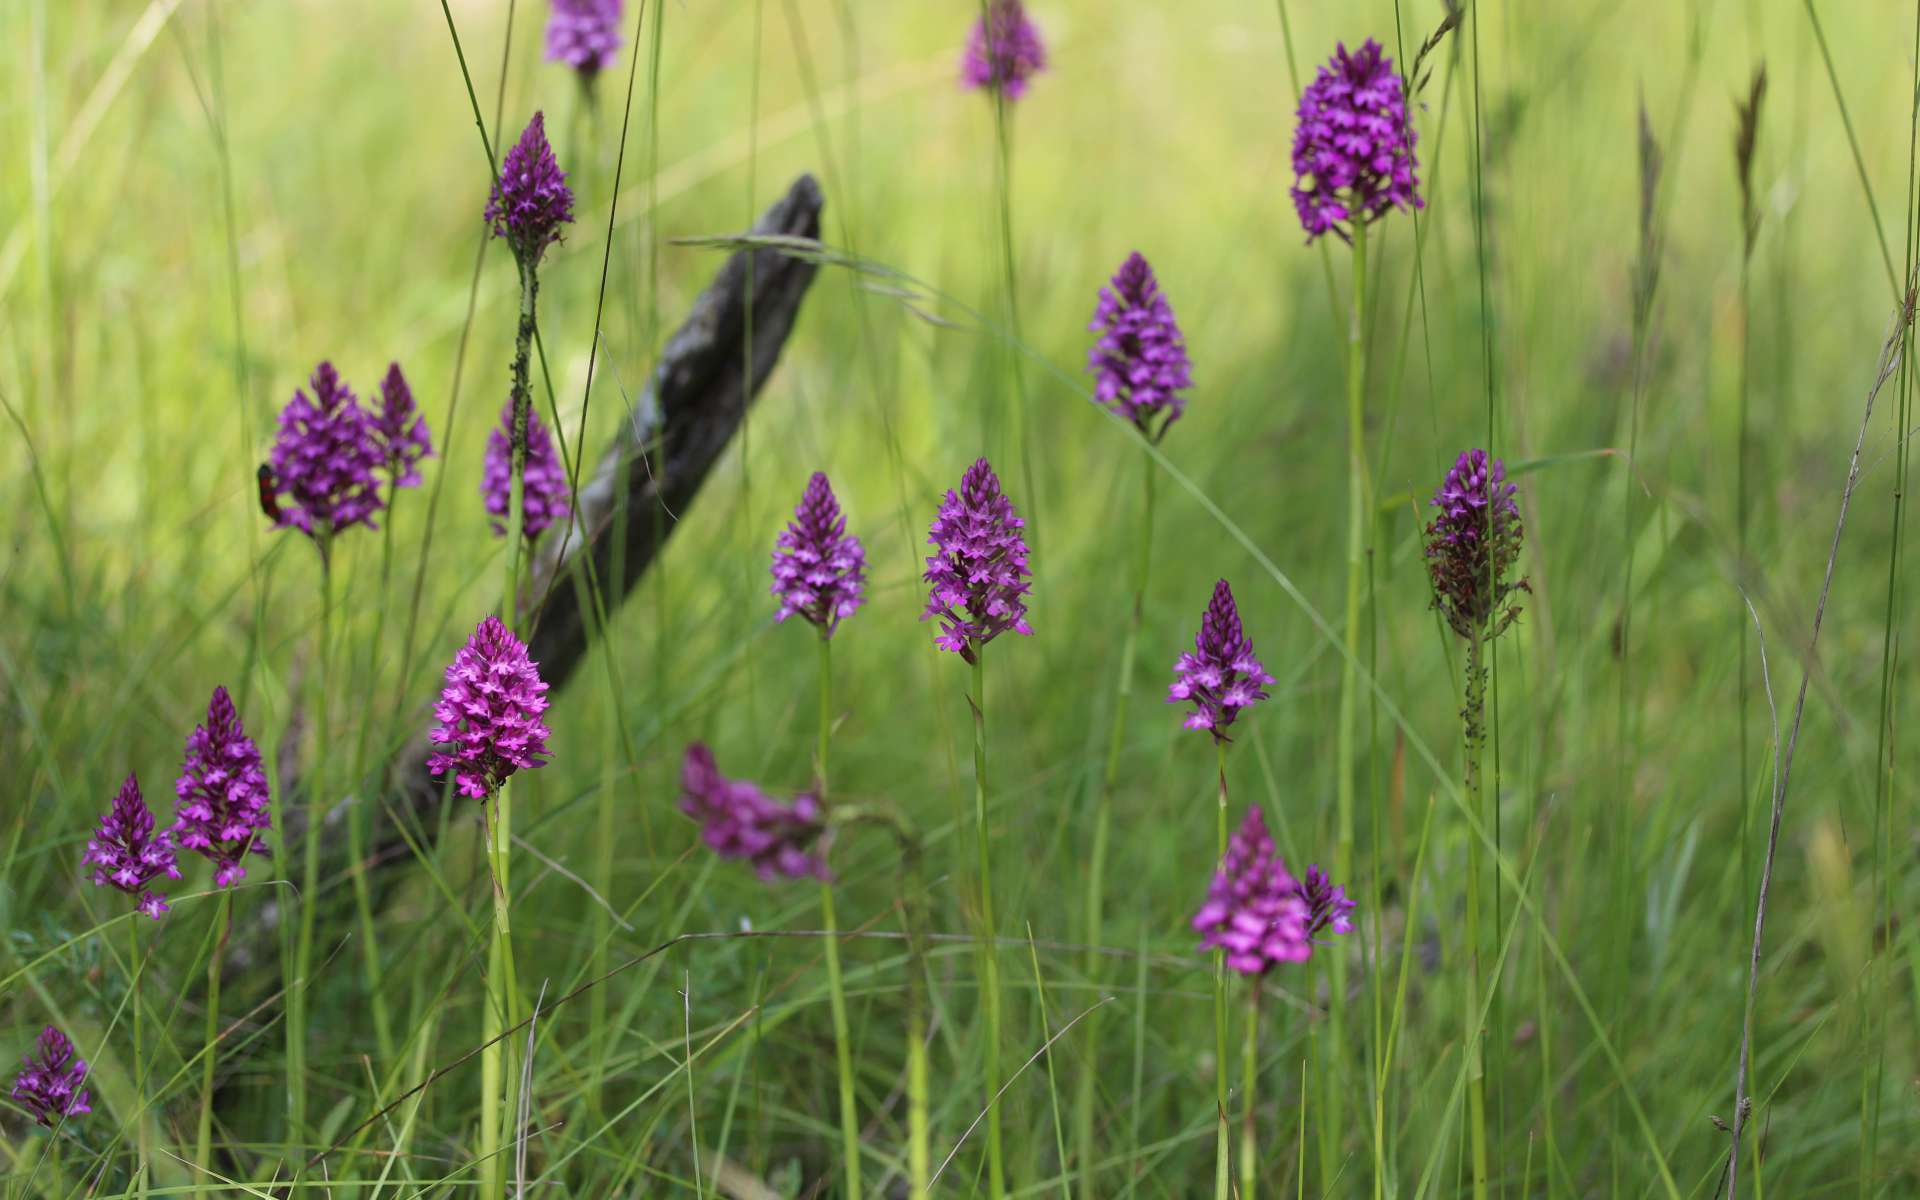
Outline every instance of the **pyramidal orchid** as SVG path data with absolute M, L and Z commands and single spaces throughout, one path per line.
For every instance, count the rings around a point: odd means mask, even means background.
M 553 0 L 546 32 L 546 60 L 566 64 L 589 83 L 600 71 L 616 65 L 622 40 L 619 32 L 622 21 L 622 0 Z
M 1028 17 L 1020 0 L 989 0 L 984 13 L 972 27 L 962 60 L 961 81 L 966 88 L 1000 93 L 1006 100 L 1017 100 L 1026 93 L 1032 76 L 1046 69 L 1047 55 L 1037 29 Z
M 1004 632 L 1032 635 L 1026 618 L 1029 589 L 1028 549 L 1020 532 L 1024 525 L 987 460 L 981 457 L 964 473 L 959 490 L 948 490 L 927 538 L 937 551 L 927 559 L 923 578 L 931 588 L 921 620 L 937 618 L 941 627 L 934 644 L 973 663 L 981 647 Z
M 421 482 L 418 463 L 434 453 L 429 431 L 424 417 L 419 413 L 409 385 L 398 363 L 392 362 L 381 382 L 379 403 L 370 414 L 371 434 L 378 449 L 383 467 L 393 488 L 418 486 Z
M 50 1128 L 59 1122 L 90 1113 L 89 1095 L 84 1086 L 88 1072 L 87 1063 L 79 1057 L 71 1040 L 56 1027 L 49 1025 L 38 1036 L 34 1053 L 23 1057 L 23 1069 L 17 1074 L 10 1097 L 29 1111 L 40 1125 Z
M 1309 924 L 1312 913 L 1296 881 L 1279 858 L 1259 807 L 1253 806 L 1229 841 L 1227 851 L 1213 876 L 1205 902 L 1192 918 L 1192 928 L 1202 935 L 1201 949 L 1225 951 L 1225 966 L 1244 975 L 1261 975 L 1280 962 L 1304 962 L 1310 957 Z
M 383 463 L 370 418 L 331 363 L 322 361 L 309 378 L 313 396 L 298 388 L 281 412 L 277 436 L 270 455 L 271 485 L 276 495 L 276 526 L 297 528 L 323 545 L 332 535 L 355 525 L 375 526 L 374 516 L 383 506 L 375 473 Z
M 521 532 L 526 541 L 532 542 L 553 523 L 565 521 L 571 514 L 568 479 L 549 432 L 537 413 L 527 412 L 526 445 L 523 481 Z M 502 412 L 501 424 L 489 434 L 480 488 L 487 512 L 494 518 L 489 525 L 496 536 L 506 536 L 512 478 L 512 427 L 514 407 L 511 401 Z
M 447 748 L 428 757 L 428 768 L 435 777 L 453 771 L 461 794 L 478 799 L 489 795 L 517 771 L 546 765 L 550 731 L 540 718 L 549 706 L 547 682 L 542 680 L 525 644 L 494 615 L 483 619 L 446 669 L 443 691 L 433 710 L 439 724 L 430 732 L 431 741 Z
M 1324 932 L 1343 934 L 1352 932 L 1354 928 L 1350 915 L 1357 906 L 1357 902 L 1347 896 L 1343 886 L 1333 884 L 1327 874 L 1319 866 L 1310 864 L 1301 882 L 1300 891 L 1308 910 L 1306 933 L 1310 939 Z
M 826 828 L 824 808 L 818 795 L 811 791 L 799 793 L 789 805 L 779 803 L 754 784 L 721 776 L 711 750 L 701 742 L 688 745 L 682 762 L 680 809 L 701 826 L 703 840 L 721 858 L 748 862 L 763 881 L 806 878 L 831 879 L 821 847 Z
M 506 240 L 525 270 L 535 267 L 548 247 L 562 240 L 564 226 L 574 221 L 573 196 L 545 134 L 543 113 L 536 112 L 513 147 L 506 153 L 483 215 L 495 236 Z
M 771 561 L 772 595 L 781 603 L 775 620 L 783 622 L 796 614 L 816 626 L 824 637 L 831 637 L 841 620 L 852 615 L 862 604 L 865 579 L 865 552 L 858 538 L 846 534 L 846 520 L 825 473 L 814 472 L 787 528 L 778 534 Z
M 1378 42 L 1370 38 L 1354 53 L 1341 44 L 1303 93 L 1299 103 L 1292 157 L 1296 181 L 1290 193 L 1309 242 L 1329 231 L 1350 241 L 1355 228 L 1379 219 L 1392 209 L 1422 208 L 1414 146 L 1417 137 L 1408 120 L 1404 82 Z
M 1184 411 L 1185 401 L 1181 393 L 1192 386 L 1190 365 L 1182 332 L 1147 260 L 1137 252 L 1131 254 L 1100 293 L 1090 330 L 1101 335 L 1088 353 L 1088 370 L 1095 375 L 1095 401 L 1134 424 L 1145 435 L 1157 442 Z
M 117 792 L 107 813 L 102 816 L 98 829 L 88 842 L 82 863 L 93 867 L 92 880 L 95 886 L 111 886 L 128 895 L 139 895 L 137 910 L 157 921 L 169 908 L 164 895 L 150 890 L 149 885 L 163 877 L 174 880 L 182 878 L 171 831 L 155 831 L 155 819 L 142 794 L 136 776 L 130 773 Z
M 1180 656 L 1175 665 L 1176 678 L 1168 690 L 1167 703 L 1192 702 L 1194 709 L 1183 722 L 1186 728 L 1211 732 L 1216 739 L 1226 741 L 1225 731 L 1241 712 L 1269 695 L 1262 687 L 1275 682 L 1255 654 L 1252 642 L 1245 634 L 1229 584 L 1223 579 L 1217 582 L 1195 639 L 1195 649 Z
M 204 724 L 197 725 L 187 739 L 182 770 L 175 783 L 176 819 L 169 833 L 179 848 L 195 851 L 216 865 L 215 886 L 226 889 L 246 876 L 242 861 L 248 853 L 264 855 L 269 852 L 261 836 L 271 828 L 269 789 L 259 749 L 247 733 L 225 687 L 214 688 Z
M 1426 556 L 1435 603 L 1459 637 L 1490 639 L 1505 631 L 1518 616 L 1517 593 L 1528 590 L 1527 581 L 1508 578 L 1520 555 L 1524 532 L 1516 500 L 1517 486 L 1507 481 L 1503 463 L 1477 448 L 1462 452 L 1429 502 L 1439 513 L 1426 528 Z

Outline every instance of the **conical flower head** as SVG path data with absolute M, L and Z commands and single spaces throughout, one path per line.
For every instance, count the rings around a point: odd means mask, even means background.
M 266 854 L 268 849 L 260 836 L 271 827 L 269 789 L 258 747 L 248 735 L 225 687 L 215 687 L 205 721 L 187 737 L 182 771 L 176 782 L 176 819 L 170 833 L 177 847 L 195 851 L 216 865 L 215 886 L 228 887 L 246 876 L 241 861 L 247 853 Z
M 16 1077 L 11 1094 L 12 1099 L 28 1110 L 42 1126 L 52 1127 L 59 1121 L 90 1113 L 89 1095 L 84 1086 L 88 1071 L 87 1063 L 79 1057 L 71 1041 L 56 1027 L 46 1026 L 36 1041 L 36 1053 L 23 1057 L 23 1068 Z
M 622 40 L 619 32 L 622 21 L 622 0 L 554 0 L 546 33 L 546 60 L 563 63 L 589 79 L 600 71 L 616 65 Z
M 1101 289 L 1090 329 L 1101 335 L 1088 355 L 1088 368 L 1095 376 L 1095 399 L 1157 441 L 1184 410 L 1183 391 L 1193 385 L 1183 335 L 1146 259 L 1135 251 L 1122 265 L 1107 286 Z
M 313 537 L 326 537 L 357 524 L 374 527 L 374 516 L 383 506 L 375 472 L 383 463 L 371 420 L 330 362 L 322 361 L 311 375 L 312 398 L 298 388 L 279 416 L 279 429 L 270 456 L 274 490 L 283 502 L 277 506 L 276 527 L 295 527 Z
M 1031 636 L 1025 598 L 1029 591 L 1028 549 L 1020 532 L 1024 526 L 986 459 L 980 458 L 965 472 L 959 491 L 948 491 L 928 536 L 938 553 L 928 558 L 923 579 L 932 586 L 921 620 L 939 618 L 941 631 L 934 641 L 939 648 L 960 654 L 971 664 L 979 648 L 1008 630 Z
M 700 742 L 689 745 L 683 757 L 681 811 L 701 825 L 703 841 L 722 858 L 749 862 L 763 881 L 812 877 L 830 881 L 822 845 L 826 827 L 821 799 L 814 792 L 801 792 L 790 805 L 780 804 L 754 784 L 722 777 L 710 749 Z
M 772 594 L 781 602 L 776 621 L 799 615 L 819 628 L 823 636 L 831 636 L 841 620 L 852 615 L 862 605 L 865 576 L 865 552 L 858 538 L 846 534 L 846 521 L 825 473 L 814 472 L 789 525 L 777 537 L 771 564 Z
M 985 14 L 973 25 L 962 61 L 962 83 L 964 87 L 1001 92 L 1009 100 L 1018 100 L 1027 90 L 1032 76 L 1047 68 L 1046 51 L 1036 28 L 1028 17 L 1020 0 L 990 0 Z
M 1349 916 L 1357 906 L 1356 902 L 1347 896 L 1342 886 L 1333 884 L 1327 874 L 1316 865 L 1309 864 L 1301 884 L 1301 895 L 1308 908 L 1307 935 L 1311 938 L 1328 931 L 1334 934 L 1352 933 L 1354 926 Z
M 1193 702 L 1194 710 L 1184 721 L 1185 728 L 1210 731 L 1217 740 L 1226 740 L 1225 732 L 1242 710 L 1269 696 L 1263 686 L 1276 682 L 1255 655 L 1252 641 L 1246 637 L 1228 582 L 1218 581 L 1196 637 L 1194 651 L 1182 654 L 1175 664 L 1176 678 L 1169 688 L 1167 703 Z
M 571 515 L 569 482 L 549 432 L 538 414 L 530 409 L 527 415 L 527 443 L 523 484 L 522 535 L 530 543 L 552 524 L 566 520 Z M 480 488 L 487 512 L 495 518 L 490 524 L 495 536 L 506 536 L 510 499 L 512 454 L 511 441 L 513 409 L 511 399 L 502 411 L 501 423 L 489 436 Z
M 562 239 L 563 227 L 573 221 L 573 196 L 545 135 L 543 113 L 536 112 L 516 144 L 506 153 L 484 214 L 495 236 L 506 239 L 524 269 L 533 269 L 547 248 Z
M 446 669 L 444 689 L 432 712 L 439 723 L 431 732 L 432 741 L 446 748 L 429 756 L 428 768 L 435 777 L 454 770 L 460 793 L 482 799 L 517 771 L 546 765 L 550 732 L 540 718 L 548 707 L 547 688 L 525 646 L 496 616 L 485 618 Z
M 1258 806 L 1253 806 L 1229 841 L 1227 852 L 1211 882 L 1205 902 L 1192 919 L 1192 928 L 1202 934 L 1201 950 L 1224 950 L 1226 966 L 1245 975 L 1260 975 L 1279 962 L 1302 962 L 1311 956 L 1308 926 L 1310 911 L 1298 885 L 1279 858 Z
M 434 454 L 425 418 L 419 412 L 408 384 L 398 363 L 393 361 L 381 383 L 379 405 L 370 415 L 369 424 L 385 470 L 393 487 L 414 487 L 422 483 L 418 468 L 419 461 Z
M 1505 630 L 1518 615 L 1517 593 L 1529 590 L 1525 579 L 1508 580 L 1520 554 L 1524 532 L 1516 499 L 1517 487 L 1507 481 L 1502 462 L 1478 448 L 1461 453 L 1429 504 L 1440 513 L 1426 528 L 1426 556 L 1436 604 L 1459 637 L 1491 639 Z
M 142 794 L 135 774 L 129 774 L 87 845 L 82 864 L 93 866 L 92 881 L 97 886 L 111 886 L 129 895 L 139 895 L 138 910 L 156 920 L 168 910 L 164 895 L 147 889 L 157 878 L 181 879 L 176 851 L 170 831 L 155 832 L 155 819 Z
M 1350 239 L 1353 227 L 1377 220 L 1393 208 L 1422 208 L 1414 149 L 1416 135 L 1407 118 L 1405 84 L 1378 43 L 1370 38 L 1353 54 L 1342 44 L 1300 98 L 1292 156 L 1296 182 L 1290 192 L 1309 242 L 1328 231 Z

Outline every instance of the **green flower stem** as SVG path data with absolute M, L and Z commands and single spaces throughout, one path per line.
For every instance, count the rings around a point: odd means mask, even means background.
M 307 822 L 302 841 L 302 869 L 299 899 L 300 916 L 295 955 L 295 974 L 288 997 L 288 1072 L 291 1091 L 288 1136 L 289 1160 L 299 1162 L 305 1157 L 300 1152 L 306 1133 L 306 1066 L 308 999 L 312 984 L 312 967 L 320 872 L 320 835 L 324 822 L 328 784 L 326 767 L 331 749 L 328 710 L 333 600 L 333 579 L 331 567 L 331 531 L 316 523 L 314 541 L 320 555 L 322 582 L 322 605 L 318 639 L 315 685 L 310 706 L 315 732 L 312 764 L 307 781 Z
M 855 1200 L 862 1196 L 859 1125 L 851 1058 L 849 1025 L 839 950 L 839 940 L 832 885 L 824 881 L 820 886 L 821 906 L 838 1081 L 845 1195 Z M 829 803 L 828 767 L 831 726 L 831 641 L 823 631 L 819 637 L 818 675 L 819 721 L 816 760 L 817 787 L 823 807 Z
M 1240 1163 L 1240 1190 L 1238 1200 L 1255 1200 L 1258 1179 L 1255 1104 L 1258 1069 L 1258 1033 L 1260 1017 L 1260 983 L 1257 977 L 1250 981 L 1242 1062 L 1242 1121 Z
M 1226 1200 L 1230 1193 L 1230 1166 L 1227 1067 L 1227 1012 L 1224 950 L 1216 949 L 1214 953 L 1213 997 L 1214 1005 L 1216 1098 L 1217 1114 L 1215 1200 Z M 1225 864 L 1228 836 L 1228 794 L 1224 739 L 1215 738 L 1218 774 L 1217 835 L 1217 864 Z
M 204 1050 L 203 1054 L 200 1105 L 198 1115 L 194 1162 L 197 1168 L 195 1178 L 201 1189 L 196 1195 L 211 1197 L 218 1193 L 210 1186 L 212 1103 L 217 1055 L 216 1044 L 220 1035 L 218 1019 L 222 960 L 230 926 L 231 906 L 231 890 L 222 888 L 220 892 L 214 916 L 214 943 L 208 959 Z M 297 1139 L 298 1134 L 290 1134 L 290 1140 Z
M 1105 961 L 1100 951 L 1103 939 L 1104 877 L 1110 838 L 1113 794 L 1116 788 L 1134 672 L 1138 638 L 1143 621 L 1144 595 L 1150 572 L 1155 500 L 1154 464 L 1150 456 L 1143 454 L 1143 510 L 1132 607 L 1121 650 L 1121 663 L 1104 772 L 1096 804 L 1095 827 L 1086 898 L 1087 942 L 1085 974 L 1096 989 L 1104 971 Z M 1098 1053 L 1090 1053 L 1079 1075 L 1076 1102 L 1076 1147 L 1082 1175 L 1082 1194 L 1097 1196 L 1094 1121 L 1098 1073 Z M 1083 1019 L 1086 1027 L 1083 1044 L 1097 1050 L 1103 1009 L 1096 1008 Z
M 491 1020 L 499 1022 L 488 1037 L 518 1025 L 518 999 L 510 920 L 509 848 L 511 841 L 511 811 L 510 786 L 503 784 L 485 799 L 494 803 L 486 834 L 493 900 L 493 946 L 490 954 L 488 979 L 491 1003 Z M 505 1197 L 511 1146 L 518 1135 L 517 1095 L 518 1083 L 507 1038 L 491 1042 L 483 1052 L 482 1155 L 486 1157 L 488 1196 Z M 488 1107 L 501 1107 L 497 1122 L 486 1119 Z M 487 1142 L 490 1131 L 492 1135 L 491 1156 Z
M 520 270 L 521 300 L 512 370 L 512 402 L 510 436 L 510 487 L 507 517 L 507 562 L 501 616 L 518 633 L 518 593 L 523 547 L 523 513 L 528 430 L 532 404 L 529 377 L 531 348 L 535 332 L 538 285 L 536 269 L 523 263 Z
M 1354 842 L 1356 697 L 1358 689 L 1357 668 L 1361 651 L 1362 592 L 1366 575 L 1364 530 L 1368 511 L 1368 469 L 1365 451 L 1365 321 L 1367 272 L 1367 232 L 1364 220 L 1355 220 L 1353 229 L 1351 306 L 1347 334 L 1348 463 L 1347 572 L 1344 618 L 1344 643 L 1348 651 L 1343 660 L 1338 714 L 1336 768 L 1337 835 L 1334 878 L 1351 881 Z M 1336 1151 L 1331 1139 L 1342 1127 L 1340 1090 L 1327 1078 L 1322 1082 L 1326 1108 L 1320 1148 L 1323 1187 L 1334 1175 Z M 1338 1054 L 1342 1045 L 1345 969 L 1344 957 L 1335 955 L 1330 972 L 1329 1022 L 1326 1054 Z
M 1488 1192 L 1488 1158 L 1485 1107 L 1484 1059 L 1479 1027 L 1481 976 L 1481 930 L 1480 926 L 1482 855 L 1479 839 L 1470 836 L 1466 905 L 1470 968 L 1466 978 L 1465 1029 L 1473 1190 L 1475 1200 L 1484 1200 Z M 1481 666 L 1483 643 L 1478 629 L 1468 643 L 1466 697 L 1463 719 L 1464 762 L 1463 775 L 1466 804 L 1477 817 L 1481 815 L 1481 760 L 1484 737 L 1485 684 Z
M 366 870 L 366 842 L 372 816 L 371 795 L 363 775 L 370 721 L 362 719 L 353 760 L 353 777 L 356 797 L 346 814 L 350 859 L 350 876 L 361 942 L 364 988 L 372 1018 L 381 1067 L 390 1067 L 396 1060 L 390 1015 L 381 986 L 381 959 Z M 374 633 L 369 649 L 366 688 L 370 696 L 375 690 L 378 656 L 384 643 L 393 547 L 394 511 L 400 489 L 391 486 L 382 528 L 381 570 Z
M 129 976 L 130 1000 L 132 1009 L 133 1051 L 130 1071 L 136 1095 L 144 1095 L 144 1082 L 142 1074 L 143 1044 L 142 1000 L 140 990 L 142 966 L 137 915 L 128 915 Z M 134 1195 L 144 1200 L 147 1194 L 150 1150 L 149 1137 L 149 1122 L 144 1111 L 136 1119 L 136 1146 L 137 1154 L 134 1181 Z
M 987 1026 L 986 1071 L 989 1177 L 989 1192 L 993 1200 L 1002 1200 L 1006 1193 L 1003 1163 L 1002 1127 L 999 1094 L 1002 1084 L 1001 1058 L 1002 1018 L 997 955 L 997 930 L 992 902 L 991 871 L 987 817 L 987 764 L 984 707 L 984 646 L 972 648 L 971 702 L 974 728 L 975 808 L 980 897 L 981 989 L 984 994 Z

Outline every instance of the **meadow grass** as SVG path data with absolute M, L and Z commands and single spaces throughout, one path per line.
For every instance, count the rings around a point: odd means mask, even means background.
M 1295 94 L 1336 42 L 1375 37 L 1405 66 L 1446 15 L 1439 3 L 1034 4 L 1052 62 L 1016 104 L 955 86 L 972 4 L 630 5 L 621 62 L 594 90 L 539 56 L 545 4 L 19 0 L 0 8 L 0 109 L 14 134 L 0 179 L 0 764 L 0 1054 L 58 1024 L 89 1060 L 93 1113 L 49 1133 L 0 1102 L 0 1183 L 10 1196 L 335 1193 L 395 1196 L 520 1186 L 583 1195 L 903 1195 L 918 1172 L 941 1194 L 988 1194 L 991 1125 L 1010 1196 L 1199 1196 L 1214 1180 L 1223 1092 L 1244 1177 L 1270 1196 L 1468 1196 L 1526 1197 L 1724 1195 L 1730 1125 L 1743 1121 L 1743 1195 L 1899 1197 L 1920 1192 L 1920 933 L 1904 614 L 1912 370 L 1896 336 L 1842 535 L 1834 527 L 1864 404 L 1916 256 L 1916 21 L 1889 7 L 1708 1 L 1478 5 L 1423 58 L 1415 115 L 1427 208 L 1373 225 L 1363 261 L 1304 241 L 1286 192 Z M 826 258 L 776 373 L 692 508 L 620 515 L 679 529 L 624 605 L 592 577 L 595 650 L 548 711 L 553 763 L 513 778 L 511 827 L 483 828 L 477 801 L 403 811 L 380 768 L 424 735 L 444 664 L 500 597 L 509 564 L 476 495 L 484 443 L 506 396 L 520 294 L 511 257 L 480 225 L 494 158 L 539 108 L 578 198 L 578 220 L 543 262 L 531 394 L 572 475 L 589 475 L 724 249 L 684 240 L 741 230 L 803 170 L 821 180 Z M 1357 932 L 1234 999 L 1217 1042 L 1213 964 L 1189 928 L 1216 859 L 1216 751 L 1159 700 L 1207 586 L 1225 576 L 1276 685 L 1233 729 L 1231 817 L 1257 802 L 1293 870 L 1350 860 Z M 214 892 L 196 858 L 157 927 L 85 881 L 79 855 L 119 781 L 135 768 L 164 821 L 184 739 L 215 683 L 229 687 L 273 779 L 275 834 L 238 891 Z M 367 395 L 391 359 L 404 363 L 438 450 L 383 532 L 336 537 L 329 580 L 299 535 L 268 530 L 253 491 L 276 411 L 323 357 Z M 1486 443 L 1509 464 L 1526 526 L 1524 615 L 1493 647 L 1480 797 L 1462 783 L 1466 647 L 1433 615 L 1421 543 L 1428 497 L 1459 450 Z M 999 638 L 981 675 L 933 649 L 920 573 L 939 496 L 984 454 L 1037 529 L 1030 637 Z M 832 898 L 715 860 L 675 806 L 681 750 L 695 739 L 777 796 L 804 791 L 832 760 L 831 800 L 888 818 L 834 841 Z M 1196 381 L 1185 417 L 1154 445 L 1092 403 L 1084 365 L 1096 290 L 1131 249 L 1147 254 L 1184 327 Z M 774 625 L 765 558 L 810 472 L 827 470 L 869 559 L 868 603 L 834 635 L 831 689 L 806 632 Z M 1756 906 L 1788 727 L 1798 724 L 1751 1007 L 1750 1116 L 1735 1114 Z M 512 992 L 494 1002 L 492 862 L 511 866 Z M 1735 145 L 1760 62 L 1767 76 L 1744 192 Z M 976 791 L 974 712 L 985 710 L 992 786 Z M 399 861 L 361 860 L 385 829 L 412 847 Z M 1364 480 L 1347 454 L 1361 373 Z M 1817 652 L 1807 651 L 1831 549 L 1834 570 Z M 326 841 L 280 836 L 310 811 Z

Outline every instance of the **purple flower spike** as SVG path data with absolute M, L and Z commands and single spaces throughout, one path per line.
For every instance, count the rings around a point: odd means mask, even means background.
M 1240 711 L 1269 696 L 1262 686 L 1276 682 L 1256 657 L 1251 641 L 1245 635 L 1228 582 L 1219 580 L 1195 640 L 1195 650 L 1181 655 L 1174 666 L 1178 676 L 1168 691 L 1167 703 L 1193 702 L 1195 709 L 1184 721 L 1185 728 L 1210 731 L 1217 740 L 1226 740 L 1224 730 L 1234 722 Z
M 431 740 L 448 748 L 429 757 L 428 768 L 435 777 L 454 770 L 459 791 L 468 797 L 485 798 L 519 769 L 536 769 L 547 764 L 549 730 L 540 719 L 548 707 L 547 688 L 525 646 L 497 617 L 487 616 L 445 670 L 445 687 L 433 710 L 439 724 L 430 733 Z
M 571 515 L 569 482 L 548 430 L 536 412 L 528 409 L 527 450 L 523 482 L 522 535 L 530 543 L 553 523 L 565 521 Z M 513 409 L 511 399 L 502 411 L 501 424 L 490 435 L 484 460 L 481 490 L 486 509 L 495 519 L 490 523 L 495 536 L 506 536 L 511 484 L 511 433 Z
M 1509 581 L 1508 576 L 1519 558 L 1524 532 L 1516 499 L 1517 487 L 1506 481 L 1503 463 L 1477 448 L 1462 453 L 1429 504 L 1441 512 L 1427 528 L 1426 555 L 1436 606 L 1459 637 L 1490 639 L 1505 631 L 1518 616 L 1517 593 L 1530 590 L 1525 579 Z
M 1422 208 L 1414 149 L 1416 135 L 1407 118 L 1404 82 L 1378 43 L 1370 39 L 1351 55 L 1343 43 L 1302 94 L 1292 154 L 1296 181 L 1291 193 L 1309 242 L 1329 231 L 1349 240 L 1353 227 L 1377 220 L 1393 208 Z
M 1017 100 L 1028 90 L 1030 77 L 1046 69 L 1047 59 L 1045 48 L 1034 25 L 1027 16 L 1020 0 L 990 0 L 986 13 L 972 28 L 962 61 L 962 83 L 965 88 L 999 91 L 1009 100 Z
M 1101 289 L 1090 329 L 1102 335 L 1088 354 L 1088 370 L 1096 376 L 1095 399 L 1157 441 L 1182 414 L 1185 402 L 1180 393 L 1193 385 L 1183 335 L 1146 259 L 1136 251 L 1123 263 L 1107 287 Z M 1153 422 L 1163 416 L 1156 430 Z
M 215 886 L 228 887 L 246 876 L 241 861 L 247 853 L 267 854 L 261 835 L 271 827 L 269 791 L 258 746 L 246 735 L 240 718 L 225 687 L 214 688 L 205 723 L 196 727 L 187 739 L 182 772 L 175 784 L 177 817 L 170 833 L 176 846 L 198 852 L 216 865 Z
M 934 641 L 939 648 L 957 653 L 972 664 L 980 647 L 1007 630 L 1030 636 L 1025 598 L 1029 591 L 1028 549 L 1019 531 L 1024 526 L 985 457 L 966 470 L 959 491 L 948 491 L 927 538 L 939 551 L 928 559 L 923 578 L 932 586 L 922 620 L 939 617 L 942 631 Z
M 425 418 L 419 414 L 409 386 L 398 363 L 393 361 L 382 381 L 380 405 L 370 416 L 371 431 L 393 487 L 416 487 L 422 482 L 417 466 L 420 460 L 434 454 Z
M 720 774 L 711 750 L 702 743 L 689 744 L 683 760 L 681 810 L 701 825 L 703 840 L 722 858 L 749 862 L 763 881 L 812 877 L 829 882 L 831 878 L 821 846 L 826 830 L 823 808 L 816 792 L 799 793 L 790 805 L 781 805 L 752 783 L 727 779 Z
M 525 271 L 533 269 L 548 247 L 562 239 L 562 227 L 573 221 L 573 196 L 545 135 L 543 113 L 536 112 L 517 143 L 507 152 L 484 214 L 495 236 L 505 238 Z
M 554 0 L 546 34 L 546 60 L 566 64 L 589 80 L 599 71 L 616 65 L 622 40 L 619 31 L 622 21 L 622 0 Z
M 788 527 L 778 535 L 771 562 L 772 594 L 781 602 L 776 622 L 799 615 L 819 628 L 823 637 L 831 637 L 841 620 L 852 615 L 862 605 L 865 576 L 865 552 L 859 540 L 846 534 L 846 521 L 825 473 L 814 472 Z
M 1309 911 L 1307 934 L 1312 937 L 1328 930 L 1333 934 L 1344 934 L 1352 932 L 1354 928 L 1350 915 L 1357 906 L 1356 902 L 1347 896 L 1343 887 L 1333 884 L 1327 874 L 1316 865 L 1309 865 L 1301 885 L 1301 893 Z
M 1310 909 L 1297 884 L 1278 857 L 1258 806 L 1253 806 L 1229 841 L 1226 855 L 1212 879 L 1206 901 L 1192 919 L 1192 928 L 1202 934 L 1201 950 L 1223 949 L 1227 967 L 1247 975 L 1260 975 L 1279 962 L 1305 962 L 1313 952 L 1309 936 Z
M 26 1055 L 11 1092 L 11 1098 L 32 1113 L 39 1124 L 51 1128 L 58 1122 L 90 1113 L 89 1095 L 84 1086 L 88 1071 L 87 1063 L 78 1057 L 72 1042 L 54 1026 L 46 1026 L 38 1037 L 36 1047 L 39 1055 Z
M 298 389 L 280 414 L 278 434 L 270 456 L 275 494 L 291 503 L 277 505 L 276 527 L 295 527 L 315 538 L 325 538 L 357 524 L 375 527 L 373 517 L 383 506 L 375 473 L 383 461 L 370 418 L 329 361 L 317 365 L 310 379 L 313 397 Z
M 102 817 L 97 833 L 90 838 L 82 862 L 93 867 L 92 882 L 97 886 L 112 886 L 129 895 L 140 894 L 137 909 L 157 921 L 168 909 L 164 895 L 146 889 L 153 881 L 163 876 L 176 881 L 182 877 L 171 832 L 155 832 L 155 819 L 143 797 L 136 776 L 130 773 L 114 798 L 110 811 Z

